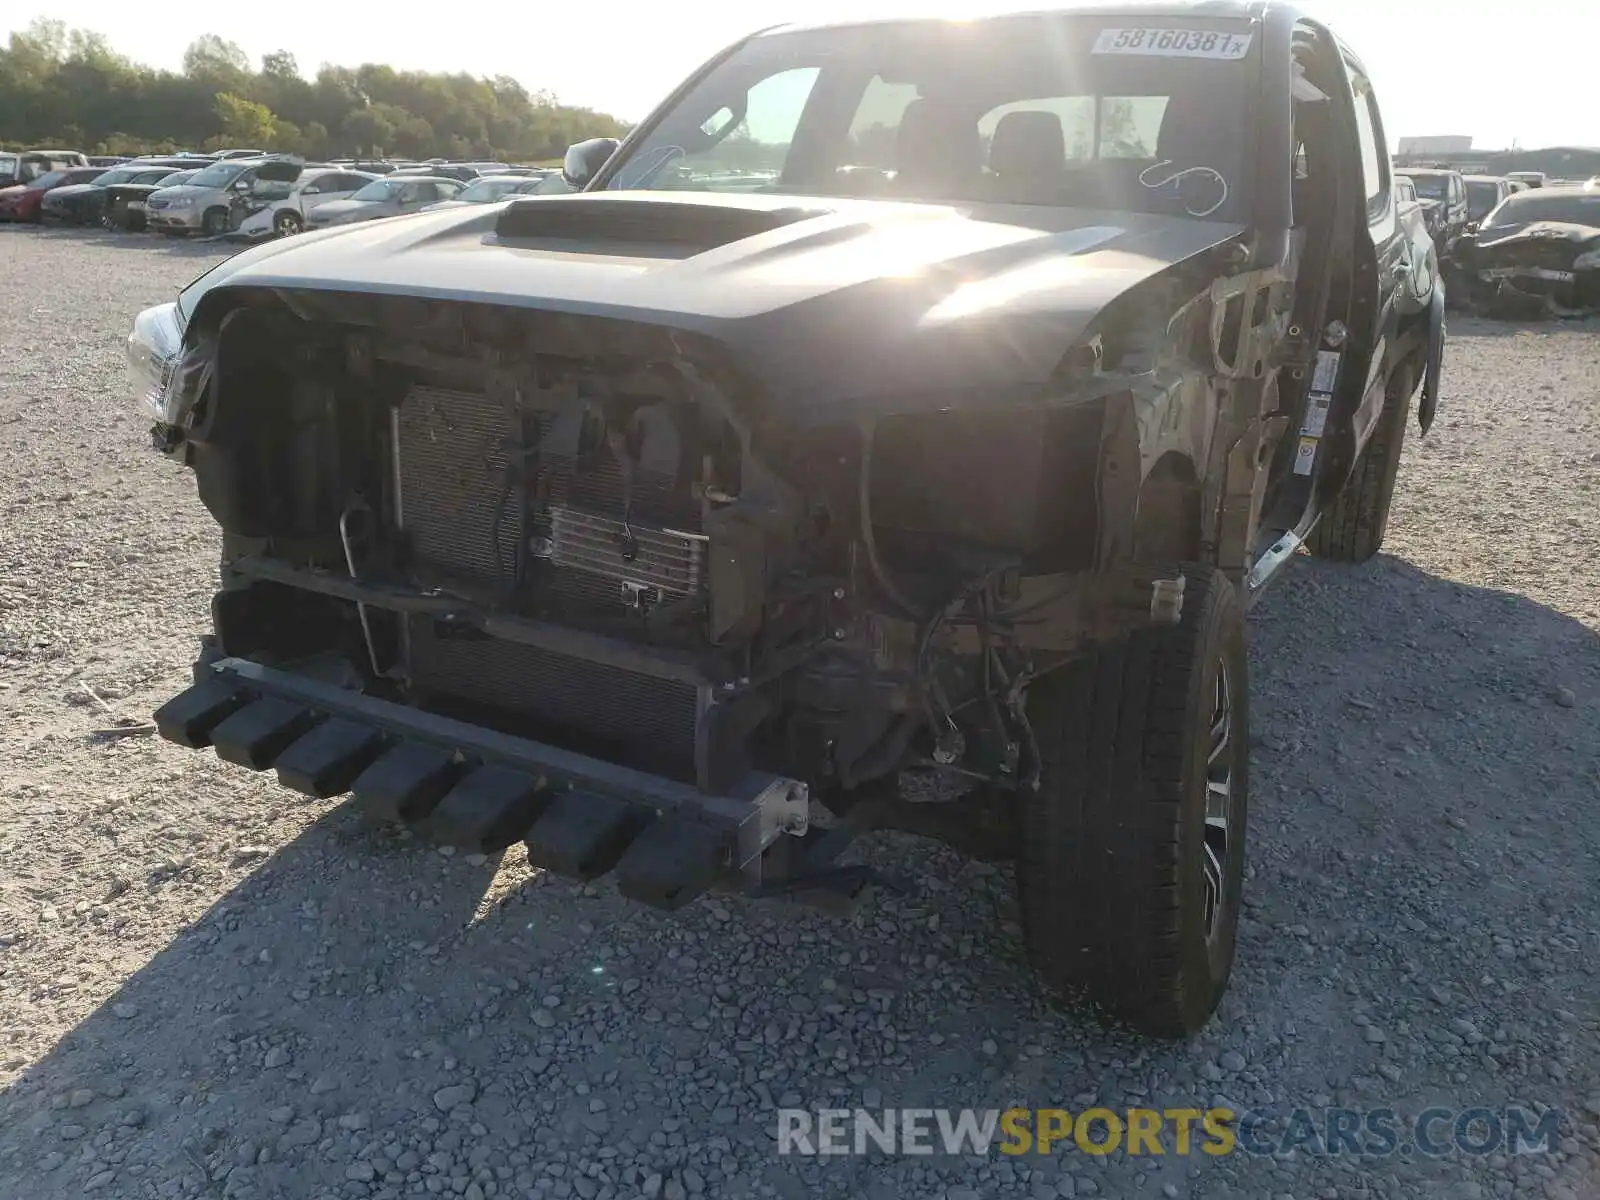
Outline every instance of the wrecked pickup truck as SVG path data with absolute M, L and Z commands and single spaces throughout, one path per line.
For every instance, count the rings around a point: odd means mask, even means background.
M 1402 304 L 1405 255 L 1378 106 L 1360 63 L 1323 24 L 1280 5 L 1212 3 L 773 29 L 740 41 L 702 68 L 623 141 L 574 146 L 564 176 L 575 190 L 307 235 L 241 252 L 135 322 L 129 355 L 161 449 L 188 466 L 222 534 L 221 584 L 192 686 L 155 714 L 161 734 L 319 797 L 337 795 L 438 840 L 493 851 L 523 842 L 532 864 L 578 877 L 614 873 L 622 895 L 672 910 L 713 886 L 820 901 L 850 899 L 876 876 L 838 857 L 857 835 L 888 827 L 933 834 L 976 856 L 1016 858 L 1027 951 L 1049 991 L 1151 1035 L 1184 1036 L 1206 1023 L 1231 973 L 1244 867 L 1249 741 L 1244 611 L 1297 550 L 1358 562 L 1380 548 L 1413 393 L 1426 431 L 1438 391 L 1443 303 Z

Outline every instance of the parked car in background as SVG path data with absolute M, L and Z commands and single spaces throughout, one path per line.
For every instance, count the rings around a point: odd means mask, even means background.
M 0 191 L 0 221 L 38 223 L 43 201 L 46 194 L 55 188 L 88 181 L 103 173 L 98 167 L 76 167 L 48 172 L 27 184 L 17 184 Z
M 1545 186 L 1547 179 L 1545 173 L 1537 171 L 1517 171 L 1507 173 L 1507 178 L 1518 182 L 1531 189 L 1538 189 Z
M 88 165 L 107 168 L 119 165 L 128 161 L 130 156 L 112 155 L 103 155 L 99 156 L 89 156 Z
M 372 181 L 347 199 L 334 201 L 313 209 L 307 216 L 307 227 L 320 228 L 373 220 L 417 212 L 438 201 L 452 199 L 462 191 L 464 186 L 460 181 L 452 178 L 395 174 Z
M 1441 258 L 1449 258 L 1456 241 L 1465 231 L 1468 223 L 1468 207 L 1465 183 L 1459 172 L 1441 168 L 1401 168 L 1395 174 L 1411 179 L 1422 207 L 1424 218 Z
M 420 176 L 435 178 L 450 178 L 462 183 L 470 183 L 484 173 L 476 165 L 460 163 L 446 163 L 444 164 L 429 164 L 399 167 L 393 174 L 397 175 Z
M 1503 177 L 1476 175 L 1464 176 L 1467 193 L 1469 226 L 1475 226 L 1517 190 L 1512 181 Z
M 1396 175 L 1393 180 L 1397 214 L 1405 240 L 1402 258 L 1404 269 L 1401 273 L 1403 285 L 1397 296 L 1397 302 L 1406 315 L 1415 315 L 1426 311 L 1441 277 L 1438 250 L 1426 222 L 1422 204 L 1416 193 L 1413 181 L 1406 176 Z
M 254 159 L 268 157 L 268 152 L 258 149 L 228 149 L 215 152 L 215 158 L 219 160 L 246 159 Z
M 561 171 L 553 171 L 543 176 L 530 190 L 530 194 L 539 195 L 554 195 L 569 194 L 580 190 L 566 179 Z
M 145 212 L 149 197 L 163 188 L 176 187 L 191 180 L 202 168 L 192 168 L 164 174 L 156 183 L 130 183 L 113 185 L 107 189 L 102 223 L 109 229 L 125 231 L 142 231 L 147 228 Z
M 1560 316 L 1586 315 L 1600 310 L 1600 187 L 1580 185 L 1557 188 L 1547 185 L 1512 196 L 1488 215 L 1477 231 L 1462 240 L 1460 259 L 1470 277 L 1474 298 L 1492 313 L 1534 311 Z
M 474 181 L 452 198 L 436 202 L 426 206 L 427 210 L 444 209 L 468 205 L 493 203 L 515 194 L 529 194 L 542 181 L 536 177 L 504 175 L 483 176 Z
M 308 215 L 327 203 L 346 200 L 382 176 L 341 167 L 303 169 L 281 194 L 269 196 L 263 206 L 244 219 L 232 235 L 248 240 L 291 235 L 302 231 L 306 227 Z M 259 193 L 264 181 L 258 179 L 254 191 Z
M 54 171 L 91 166 L 89 160 L 80 151 L 37 149 L 25 151 L 0 153 L 0 188 L 29 184 L 46 174 Z
M 152 195 L 147 202 L 146 219 L 148 228 L 166 234 L 204 233 L 208 236 L 217 236 L 229 231 L 232 204 L 236 196 L 249 191 L 264 159 L 218 159 L 204 168 L 187 183 L 173 188 L 164 188 Z
M 157 184 L 176 169 L 171 163 L 152 162 L 147 164 L 128 164 L 107 170 L 87 182 L 54 188 L 44 196 L 41 208 L 41 221 L 74 225 L 97 225 L 102 223 L 109 189 L 120 184 Z

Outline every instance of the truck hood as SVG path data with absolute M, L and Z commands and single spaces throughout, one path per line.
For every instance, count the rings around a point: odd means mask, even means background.
M 1046 385 L 1062 357 L 1109 302 L 1167 268 L 1243 235 L 1240 225 L 1121 212 L 1029 206 L 955 206 L 785 196 L 612 192 L 521 199 L 515 203 L 430 212 L 342 229 L 324 230 L 246 250 L 200 279 L 184 298 L 184 312 L 194 313 L 202 293 L 238 288 L 376 293 L 536 308 L 670 326 L 718 340 L 775 404 L 822 420 L 836 406 L 941 407 L 948 404 L 1007 404 Z

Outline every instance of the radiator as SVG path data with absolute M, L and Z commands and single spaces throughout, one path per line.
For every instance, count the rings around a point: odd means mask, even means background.
M 537 597 L 576 617 L 636 618 L 638 611 L 703 589 L 706 545 L 691 496 L 675 494 L 671 481 L 643 474 L 635 478 L 630 505 L 624 505 L 623 472 L 609 457 L 582 474 L 561 463 L 542 463 L 545 506 L 535 510 L 507 470 L 521 447 L 536 444 L 543 419 L 474 393 L 419 385 L 410 391 L 395 417 L 396 475 L 401 525 L 409 541 L 414 573 L 425 583 L 431 576 L 510 586 L 520 545 L 530 560 Z M 423 693 L 489 708 L 510 717 L 521 732 L 623 763 L 692 780 L 699 688 L 498 639 L 441 635 L 431 618 L 412 617 L 407 626 L 411 682 Z
M 509 581 L 514 567 L 517 547 L 524 534 L 521 503 L 506 492 L 511 451 L 520 441 L 519 414 L 481 394 L 422 386 L 411 391 L 398 412 L 396 473 L 403 524 L 417 567 L 478 580 Z

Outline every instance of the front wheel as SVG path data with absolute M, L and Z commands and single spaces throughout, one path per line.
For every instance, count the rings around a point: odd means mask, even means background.
M 1092 1008 L 1102 1019 L 1156 1037 L 1187 1037 L 1205 1026 L 1226 988 L 1233 961 L 1242 890 L 1248 790 L 1248 671 L 1242 606 L 1233 583 L 1208 566 L 1188 565 L 1182 618 L 1177 626 L 1144 629 L 1094 650 L 1030 688 L 1029 713 L 1042 759 L 1041 788 L 1021 793 L 1021 854 L 1016 869 L 1025 938 L 1032 965 L 1054 995 Z
M 227 232 L 229 225 L 229 215 L 226 209 L 214 208 L 204 214 L 202 222 L 202 231 L 204 235 L 212 237 L 219 236 Z
M 281 210 L 274 216 L 273 225 L 275 234 L 280 237 L 293 235 L 302 231 L 304 227 L 301 215 L 293 210 Z

